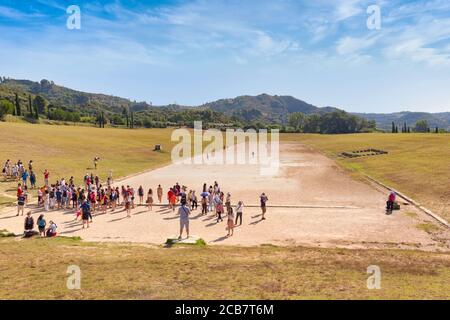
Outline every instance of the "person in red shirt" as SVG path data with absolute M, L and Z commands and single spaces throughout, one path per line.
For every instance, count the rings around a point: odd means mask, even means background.
M 22 185 L 19 183 L 17 187 L 17 197 L 20 197 L 23 193 Z
M 394 204 L 396 199 L 396 193 L 392 191 L 389 195 L 387 203 L 387 214 L 391 214 L 394 208 Z
M 45 186 L 48 187 L 49 185 L 49 172 L 46 168 L 44 172 L 44 176 Z
M 168 197 L 169 207 L 174 211 L 175 211 L 176 195 L 173 189 L 169 189 L 168 193 Z

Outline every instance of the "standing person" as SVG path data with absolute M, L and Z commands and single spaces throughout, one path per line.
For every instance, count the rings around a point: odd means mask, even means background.
M 24 189 L 23 194 L 25 198 L 25 204 L 27 207 L 28 203 L 28 187 L 26 186 L 24 186 Z
M 95 157 L 93 161 L 94 165 L 94 169 L 97 170 L 98 162 L 100 158 L 99 157 Z
M 15 216 L 19 216 L 20 212 L 23 217 L 25 204 L 26 199 L 24 194 L 23 192 L 18 196 L 17 209 L 17 215 Z
M 43 214 L 41 214 L 38 219 L 37 221 L 38 231 L 39 229 L 39 234 L 41 237 L 45 237 L 45 233 L 46 221 Z
M 44 178 L 45 186 L 48 187 L 49 185 L 49 171 L 46 169 L 45 168 L 44 174 Z
M 233 236 L 234 232 L 235 223 L 234 222 L 234 215 L 232 207 L 231 206 L 227 206 L 227 228 L 228 232 L 227 236 Z
M 162 201 L 163 190 L 161 186 L 162 185 L 158 185 L 157 191 L 157 195 L 159 203 L 163 202 Z
M 144 190 L 142 186 L 142 185 L 138 188 L 139 204 L 141 205 L 143 204 Z
M 131 192 L 127 191 L 126 192 L 124 196 L 125 209 L 127 214 L 127 218 L 131 218 L 131 209 L 132 203 L 131 196 Z
M 236 207 L 236 217 L 235 224 L 236 226 L 239 218 L 240 222 L 239 225 L 242 225 L 242 221 L 243 211 L 244 206 L 243 201 L 239 201 Z
M 151 210 L 152 210 L 153 198 L 153 192 L 151 188 L 148 191 L 147 198 L 146 202 L 147 202 L 148 209 Z
M 175 211 L 176 197 L 176 195 L 174 191 L 175 190 L 169 189 L 168 194 L 169 207 L 173 210 L 173 212 Z
M 36 185 L 36 176 L 34 172 L 35 171 L 30 171 L 30 184 L 32 189 L 34 189 Z
M 386 213 L 391 215 L 394 208 L 394 204 L 396 199 L 396 194 L 393 190 L 389 195 L 387 203 Z
M 128 193 L 130 194 L 131 198 L 131 204 L 133 210 L 135 207 L 135 191 L 133 187 L 128 187 Z
M 41 188 L 38 188 L 37 192 L 38 198 L 38 206 L 42 205 L 43 201 L 43 192 Z
M 204 187 L 204 191 L 202 192 L 200 196 L 201 196 L 202 214 L 202 215 L 206 215 L 208 211 L 207 204 L 207 199 L 209 194 L 206 190 L 206 187 Z
M 182 239 L 182 235 L 184 227 L 186 230 L 187 238 L 189 238 L 189 220 L 190 210 L 186 204 L 186 202 L 185 200 L 181 202 L 181 205 L 179 209 L 178 208 L 178 213 L 180 217 L 180 234 L 178 238 L 180 240 Z
M 198 207 L 197 197 L 195 193 L 195 190 L 193 190 L 191 195 L 192 209 L 192 210 L 196 210 Z
M 50 195 L 48 189 L 45 189 L 44 202 L 44 209 L 45 211 L 49 211 L 50 209 Z
M 27 170 L 25 169 L 23 173 L 22 174 L 22 181 L 24 186 L 27 186 L 27 182 L 29 175 Z
M 91 216 L 89 203 L 85 198 L 80 208 L 82 212 L 83 229 L 85 228 L 85 224 L 89 229 L 89 220 Z
M 28 164 L 28 170 L 31 172 L 33 169 L 33 162 L 31 159 Z
M 210 186 L 208 193 L 208 210 L 209 212 L 213 211 L 214 207 L 214 196 L 212 186 Z
M 231 195 L 228 191 L 226 198 L 225 205 L 227 208 L 230 207 L 231 207 Z
M 268 197 L 266 196 L 264 192 L 263 192 L 260 197 L 260 203 L 262 214 L 262 219 L 260 220 L 265 220 L 266 206 L 266 202 L 268 201 Z
M 217 220 L 217 224 L 219 221 L 223 221 L 222 214 L 224 211 L 223 202 L 220 197 L 219 195 L 216 195 L 214 199 L 216 210 Z

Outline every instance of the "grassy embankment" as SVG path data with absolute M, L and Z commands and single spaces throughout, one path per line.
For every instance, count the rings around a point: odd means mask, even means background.
M 68 179 L 74 175 L 76 183 L 80 183 L 84 175 L 91 172 L 98 174 L 101 179 L 105 180 L 111 168 L 115 179 L 170 163 L 171 157 L 171 149 L 177 143 L 171 141 L 171 134 L 173 129 L 137 129 L 133 130 L 125 129 L 106 128 L 102 129 L 93 127 L 52 125 L 44 125 L 21 123 L 0 122 L 0 135 L 3 139 L 0 143 L 0 159 L 2 167 L 7 158 L 16 163 L 20 158 L 27 168 L 28 162 L 32 158 L 39 185 L 43 185 L 43 172 L 45 168 L 49 169 L 51 182 L 64 177 Z M 11 181 L 5 182 L 0 177 L 0 206 L 15 201 L 16 182 Z M 100 156 L 98 170 L 94 170 L 93 160 L 95 156 Z M 155 144 L 162 144 L 163 152 L 152 151 Z
M 414 251 L 382 250 L 353 250 L 306 248 L 299 247 L 293 248 L 266 246 L 245 248 L 225 247 L 179 247 L 167 248 L 132 245 L 88 243 L 69 238 L 18 240 L 3 237 L 0 241 L 0 281 L 2 288 L 9 288 L 0 292 L 0 299 L 206 299 L 426 299 L 450 299 L 450 256 L 446 254 Z M 81 270 L 81 290 L 68 290 L 66 284 L 68 276 L 66 272 L 69 265 L 78 265 Z M 367 290 L 367 268 L 372 264 L 381 268 L 381 290 Z
M 356 176 L 366 174 L 406 194 L 443 217 L 449 221 L 450 215 L 450 134 L 383 134 L 323 135 L 304 134 L 300 135 L 285 134 L 280 136 L 282 141 L 297 141 L 312 146 L 338 162 L 342 166 L 352 171 Z M 389 152 L 389 154 L 366 157 L 352 158 L 343 158 L 338 156 L 341 152 L 357 150 L 368 148 L 381 149 Z

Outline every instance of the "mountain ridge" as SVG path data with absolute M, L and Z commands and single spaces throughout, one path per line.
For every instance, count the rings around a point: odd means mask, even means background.
M 144 101 L 139 102 L 113 95 L 85 92 L 58 85 L 51 81 L 44 79 L 39 82 L 23 79 L 12 79 L 1 77 L 0 86 L 0 98 L 7 98 L 12 100 L 15 93 L 19 92 L 21 101 L 28 99 L 27 95 L 41 95 L 52 105 L 70 108 L 83 113 L 94 115 L 102 111 L 118 114 L 126 107 L 135 112 L 145 112 L 170 110 L 175 111 L 188 109 L 193 110 L 205 110 L 209 109 L 215 112 L 222 113 L 232 119 L 241 119 L 247 121 L 263 121 L 278 124 L 287 124 L 289 115 L 295 112 L 300 112 L 307 115 L 327 113 L 344 110 L 333 106 L 319 107 L 289 95 L 271 95 L 264 93 L 255 96 L 243 95 L 232 98 L 219 99 L 196 106 L 188 106 L 175 104 L 155 106 Z M 450 112 L 431 113 L 423 112 L 404 111 L 391 113 L 365 113 L 355 112 L 349 113 L 369 121 L 373 120 L 377 122 L 377 127 L 384 130 L 390 130 L 393 121 L 399 127 L 405 123 L 412 127 L 418 120 L 427 120 L 430 126 L 450 130 Z

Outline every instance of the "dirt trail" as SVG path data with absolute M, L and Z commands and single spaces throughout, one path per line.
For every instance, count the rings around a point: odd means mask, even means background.
M 247 207 L 244 211 L 244 224 L 236 228 L 234 237 L 226 238 L 226 222 L 216 223 L 213 215 L 200 216 L 200 209 L 193 211 L 191 218 L 191 234 L 201 237 L 209 244 L 252 246 L 264 244 L 285 245 L 307 245 L 331 247 L 384 247 L 434 249 L 448 250 L 449 243 L 443 243 L 430 234 L 417 228 L 418 223 L 433 223 L 425 214 L 412 207 L 406 207 L 390 216 L 384 214 L 386 194 L 368 184 L 354 180 L 341 170 L 333 161 L 303 145 L 285 143 L 280 145 L 280 170 L 275 177 L 261 176 L 258 165 L 171 165 L 122 180 L 119 185 L 132 185 L 136 190 L 141 184 L 146 191 L 151 186 L 156 197 L 156 188 L 160 183 L 164 189 L 164 199 L 168 188 L 177 182 L 195 190 L 198 196 L 205 181 L 209 186 L 217 180 L 223 191 L 232 193 L 232 204 L 242 199 L 246 205 L 257 205 L 262 191 L 268 195 L 268 204 L 275 207 L 268 207 L 267 220 L 261 221 L 259 207 Z M 138 206 L 132 213 L 132 218 L 128 219 L 122 210 L 94 217 L 94 222 L 88 230 L 82 230 L 79 222 L 73 222 L 73 212 L 45 212 L 47 221 L 54 220 L 59 225 L 59 233 L 66 236 L 81 236 L 84 240 L 134 242 L 162 244 L 169 237 L 177 234 L 179 226 L 178 216 L 166 207 L 154 207 L 152 212 Z M 15 209 L 6 209 L 0 217 L 0 228 L 20 234 L 23 230 L 23 217 L 14 217 Z M 35 209 L 35 217 L 40 212 Z

